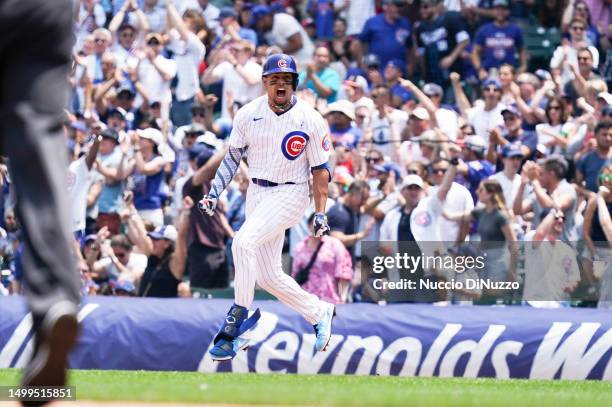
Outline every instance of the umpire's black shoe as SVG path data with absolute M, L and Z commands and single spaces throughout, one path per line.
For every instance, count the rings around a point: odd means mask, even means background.
M 75 344 L 78 333 L 77 308 L 74 304 L 66 301 L 54 304 L 44 316 L 40 327 L 36 333 L 34 355 L 25 369 L 22 381 L 22 386 L 64 386 L 66 382 L 69 353 Z M 43 402 L 21 402 L 25 405 L 45 405 L 48 401 Z

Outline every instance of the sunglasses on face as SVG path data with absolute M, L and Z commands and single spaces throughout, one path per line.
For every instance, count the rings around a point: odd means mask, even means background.
M 434 168 L 432 171 L 434 174 L 439 175 L 445 174 L 447 172 L 447 168 Z
M 498 90 L 497 88 L 493 87 L 488 87 L 483 89 L 483 92 L 497 92 Z
M 602 182 L 612 181 L 612 174 L 600 174 L 599 177 L 599 181 Z
M 584 31 L 585 29 L 584 27 L 580 26 L 573 26 L 570 28 L 574 31 Z
M 156 40 L 152 40 L 146 43 L 148 44 L 146 45 L 151 46 L 156 46 L 160 45 L 160 42 Z
M 587 62 L 591 59 L 588 57 L 578 57 L 578 61 L 587 61 Z
M 408 171 L 407 169 L 407 174 L 410 175 L 418 175 L 419 173 L 419 171 L 413 169 L 409 169 Z
M 203 117 L 201 118 L 205 117 L 205 116 L 204 112 L 200 111 L 196 111 L 198 112 L 192 112 L 192 116 L 195 117 Z
M 368 163 L 375 163 L 380 161 L 383 159 L 376 157 L 367 157 L 366 160 Z
M 549 105 L 548 110 L 561 110 L 561 106 L 550 106 Z

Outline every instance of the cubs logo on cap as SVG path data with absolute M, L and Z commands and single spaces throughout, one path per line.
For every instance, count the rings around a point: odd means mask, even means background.
M 281 58 L 282 59 L 279 59 L 277 64 L 279 68 L 286 68 L 287 66 L 287 62 L 286 60 Z
M 287 134 L 283 139 L 281 143 L 281 150 L 284 156 L 289 160 L 294 160 L 300 156 L 304 149 L 310 137 L 305 133 L 301 131 L 294 131 Z
M 328 134 L 326 134 L 323 139 L 322 142 L 322 147 L 324 151 L 329 151 L 331 147 L 331 142 Z

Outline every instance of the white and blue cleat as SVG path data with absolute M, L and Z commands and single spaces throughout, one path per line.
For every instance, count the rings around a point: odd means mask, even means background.
M 322 316 L 320 320 L 313 326 L 316 334 L 315 347 L 315 351 L 325 351 L 328 345 L 331 338 L 331 334 L 332 320 L 336 314 L 335 310 L 335 306 L 326 302 L 324 311 Z
M 248 349 L 249 344 L 249 340 L 244 338 L 237 337 L 230 341 L 223 339 L 219 340 L 215 345 L 209 352 L 213 361 L 224 361 L 233 359 L 239 351 Z

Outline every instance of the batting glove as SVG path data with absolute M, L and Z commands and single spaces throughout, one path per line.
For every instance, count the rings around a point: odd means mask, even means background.
M 321 237 L 324 235 L 329 234 L 330 229 L 328 225 L 328 221 L 326 215 L 323 213 L 315 213 L 313 224 L 314 228 L 314 237 Z
M 208 195 L 204 195 L 202 199 L 198 202 L 198 208 L 201 212 L 210 216 L 213 216 L 218 200 L 218 199 L 212 196 Z

